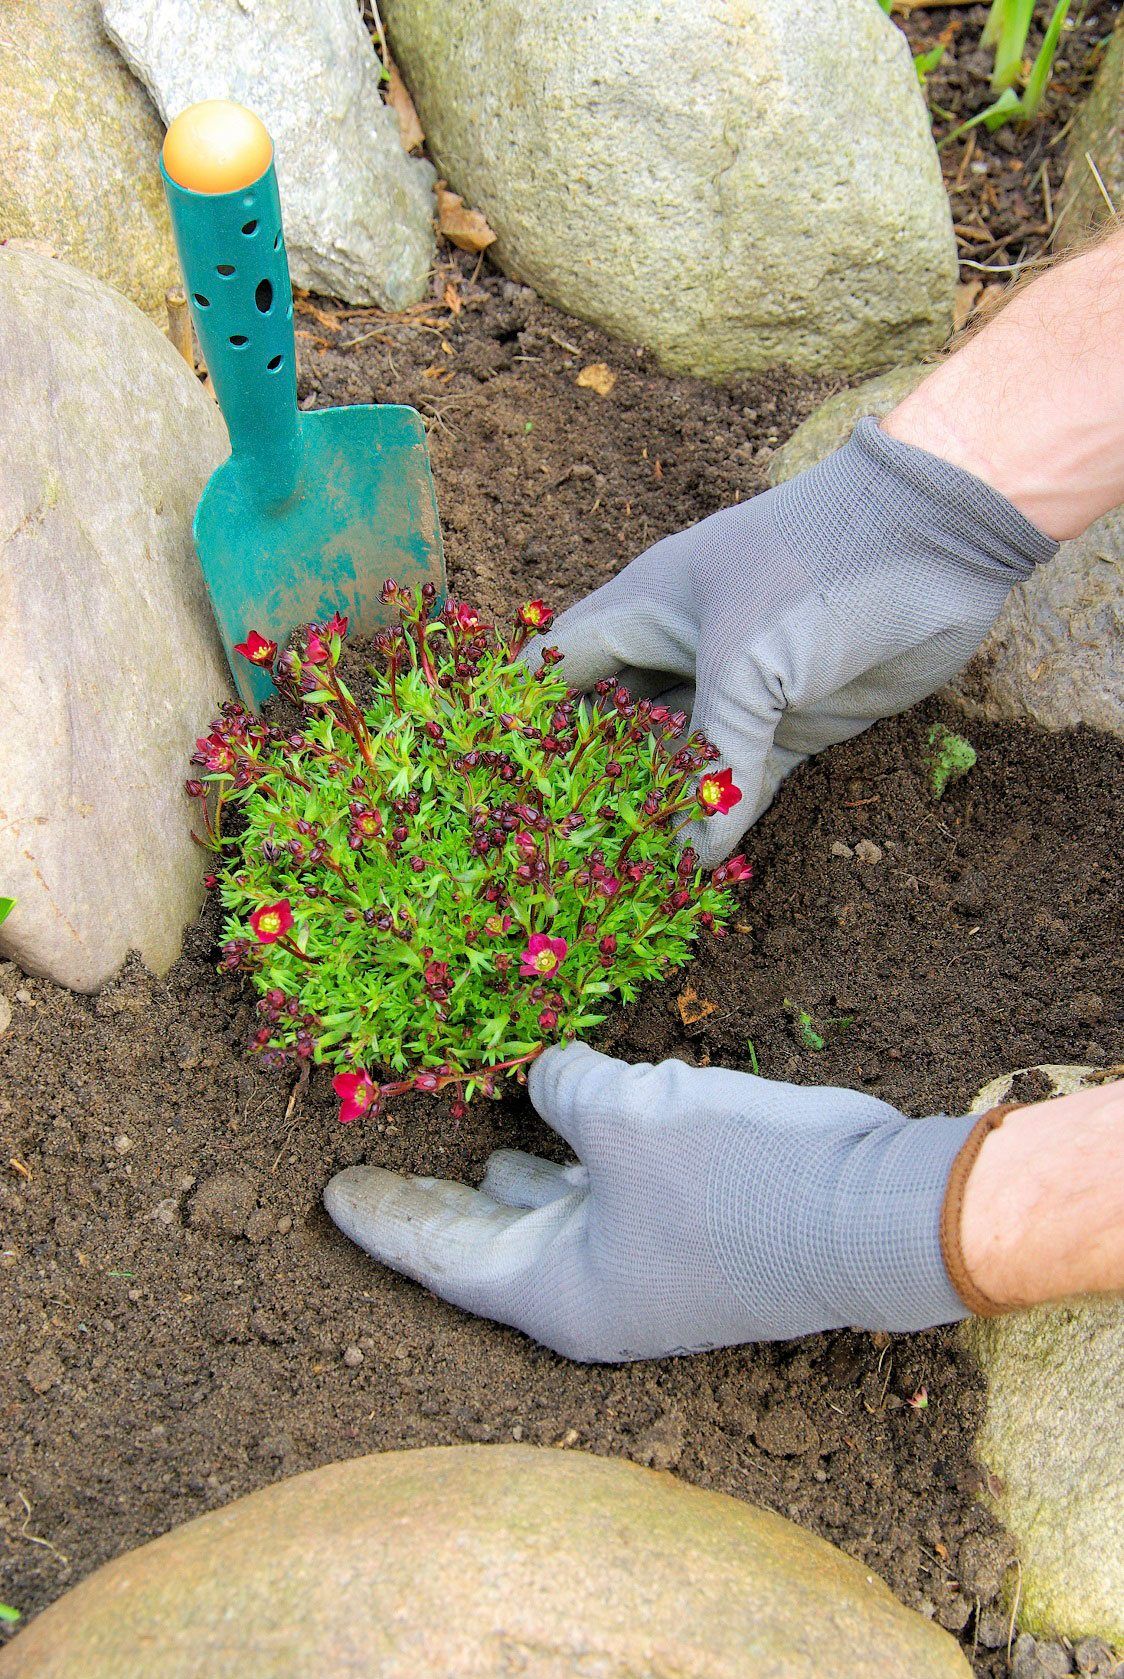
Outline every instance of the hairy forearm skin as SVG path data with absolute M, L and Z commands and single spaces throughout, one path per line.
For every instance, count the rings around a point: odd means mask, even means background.
M 1000 1308 L 1019 1308 L 1080 1294 L 1124 1291 L 1124 1080 L 1016 1110 L 986 1140 L 966 1185 L 960 1229 L 963 1256 L 972 1280 Z
M 969 471 L 1006 496 L 1037 527 L 1056 540 L 1072 539 L 1124 498 L 1124 232 L 1120 230 L 1077 257 L 1053 267 L 1016 294 L 1000 314 L 937 368 L 882 421 L 882 429 L 893 437 L 929 451 Z

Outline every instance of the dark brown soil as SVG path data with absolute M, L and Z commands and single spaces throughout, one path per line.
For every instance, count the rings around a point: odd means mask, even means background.
M 359 1159 L 474 1179 L 499 1143 L 558 1150 L 518 1091 L 452 1127 L 443 1108 L 420 1098 L 375 1129 L 341 1129 L 324 1074 L 289 1118 L 290 1079 L 263 1074 L 243 1056 L 251 1010 L 239 982 L 215 974 L 211 914 L 165 981 L 132 964 L 102 996 L 82 999 L 0 967 L 13 1020 L 0 1045 L 2 1259 L 11 1285 L 0 1386 L 7 1464 L 0 1491 L 7 1550 L 1 1596 L 30 1614 L 111 1555 L 279 1476 L 367 1450 L 512 1437 L 634 1457 L 780 1510 L 877 1568 L 901 1596 L 973 1640 L 982 1586 L 981 1637 L 1006 1642 L 1006 1625 L 986 1600 L 997 1536 L 969 1450 L 981 1403 L 976 1374 L 952 1332 L 883 1340 L 849 1333 L 626 1368 L 572 1367 L 507 1330 L 467 1318 L 371 1263 L 332 1229 L 318 1203 L 330 1173 Z M 707 1059 L 802 1082 L 860 1084 L 915 1113 L 962 1108 L 985 1078 L 1035 1060 L 1106 1062 L 1120 1053 L 1124 979 L 1109 952 L 1121 891 L 1112 867 L 1124 748 L 1090 736 L 972 725 L 979 766 L 934 805 L 920 758 L 928 710 L 885 725 L 800 771 L 751 838 L 758 872 L 736 934 L 704 948 L 689 978 L 715 1012 L 685 1028 L 671 983 L 606 1025 L 599 1042 L 623 1056 Z M 494 609 L 538 593 L 565 605 L 650 540 L 763 485 L 763 463 L 819 394 L 806 380 L 751 381 L 721 391 L 653 374 L 645 362 L 495 278 L 472 284 L 466 264 L 449 269 L 462 309 L 429 312 L 442 329 L 392 323 L 347 351 L 304 342 L 306 397 L 318 402 L 395 397 L 427 406 L 454 586 Z M 371 329 L 312 304 L 305 328 L 331 347 Z M 810 1011 L 828 1043 L 818 1055 L 800 1047 L 785 1001 Z M 610 397 L 575 386 L 577 369 L 601 359 L 619 375 Z M 878 862 L 832 852 L 864 838 L 881 849 Z M 905 1403 L 924 1384 L 927 1410 Z

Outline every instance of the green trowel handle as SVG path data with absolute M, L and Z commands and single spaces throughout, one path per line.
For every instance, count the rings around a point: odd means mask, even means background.
M 241 467 L 247 492 L 262 506 L 283 502 L 294 490 L 300 463 L 292 293 L 283 236 L 279 195 L 273 163 L 250 185 L 226 192 L 198 192 L 177 184 L 161 164 L 176 244 L 197 336 L 229 432 L 233 458 Z

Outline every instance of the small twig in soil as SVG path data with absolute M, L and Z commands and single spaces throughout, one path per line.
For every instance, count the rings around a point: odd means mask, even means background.
M 568 352 L 577 356 L 581 356 L 583 352 L 577 347 L 552 331 L 548 331 L 546 335 L 548 339 Z
M 280 1149 L 271 1169 L 271 1174 L 276 1174 L 288 1144 L 292 1129 L 290 1122 L 294 1119 L 308 1086 L 310 1073 L 309 1063 L 306 1061 L 301 1064 L 300 1073 L 291 1090 L 283 1120 L 283 1124 L 290 1126 L 284 1135 Z
M 1015 1562 L 1017 1574 L 1016 1590 L 1010 1617 L 1006 1650 L 1008 1664 L 1011 1660 L 1011 1654 L 1014 1637 L 1014 1630 L 1022 1592 L 1022 1572 L 1021 1561 L 1016 1557 Z
M 24 1507 L 26 1513 L 24 1521 L 18 1535 L 33 1544 L 47 1549 L 65 1566 L 69 1566 L 70 1559 L 66 1556 L 48 1539 L 27 1532 L 32 1513 L 32 1508 L 24 1493 L 20 1490 L 17 1495 Z
M 1086 150 L 1083 155 L 1085 161 L 1093 175 L 1097 186 L 1111 214 L 1116 215 L 1116 208 L 1099 171 L 1090 153 Z

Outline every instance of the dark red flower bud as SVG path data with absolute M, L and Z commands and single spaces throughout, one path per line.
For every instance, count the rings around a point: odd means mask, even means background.
M 186 794 L 192 797 L 199 797 L 203 795 L 206 790 L 202 781 L 193 778 L 186 781 L 184 785 Z
M 601 938 L 599 945 L 599 949 L 603 955 L 611 956 L 615 954 L 617 950 L 617 940 L 615 935 L 609 934 Z
M 421 857 L 415 856 L 410 859 L 410 867 L 413 872 L 420 873 L 424 871 L 425 867 L 424 861 Z
M 543 1008 L 538 1017 L 538 1024 L 545 1033 L 554 1030 L 558 1023 L 558 1014 L 554 1008 Z

